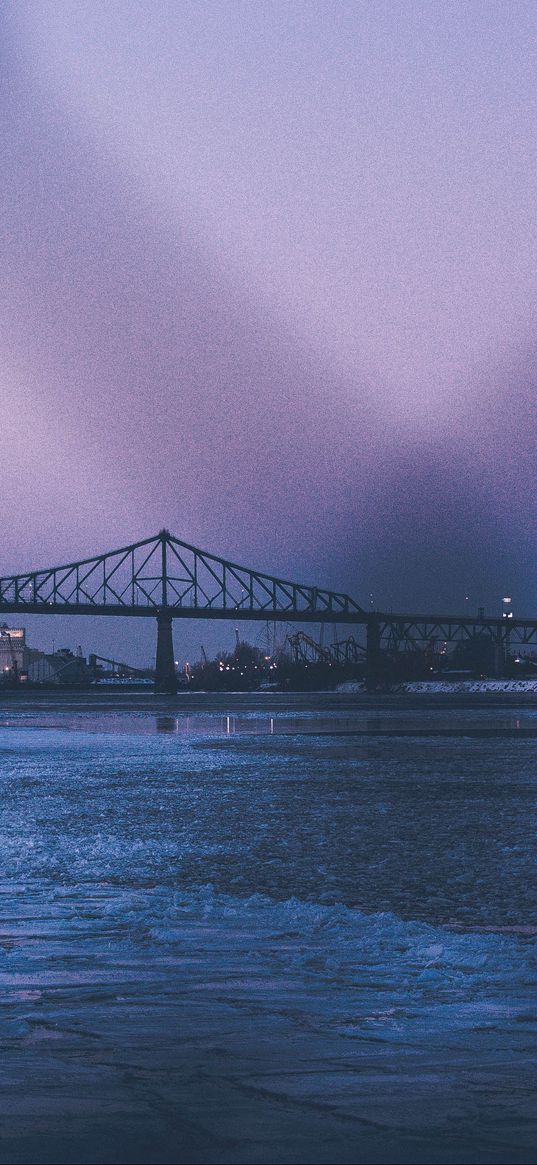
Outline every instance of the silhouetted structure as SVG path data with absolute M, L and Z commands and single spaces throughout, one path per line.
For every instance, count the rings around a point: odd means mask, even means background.
M 0 579 L 0 613 L 115 615 L 156 618 L 158 624 L 156 682 L 157 690 L 175 692 L 176 684 L 172 632 L 172 620 L 182 618 L 284 622 L 351 624 L 365 628 L 366 673 L 368 686 L 374 689 L 385 682 L 385 652 L 395 642 L 418 646 L 434 642 L 457 643 L 479 638 L 493 643 L 496 672 L 502 671 L 509 648 L 537 643 L 537 619 L 474 616 L 434 616 L 366 611 L 347 594 L 296 583 L 246 568 L 192 546 L 162 530 L 159 535 L 101 555 L 62 566 Z
M 16 687 L 26 684 L 32 685 L 39 684 L 45 685 L 86 686 L 90 680 L 90 673 L 80 649 L 76 655 L 68 648 L 62 648 L 54 652 L 48 653 L 32 648 L 27 644 L 25 628 L 9 628 L 5 623 L 0 629 L 0 682 L 3 686 Z

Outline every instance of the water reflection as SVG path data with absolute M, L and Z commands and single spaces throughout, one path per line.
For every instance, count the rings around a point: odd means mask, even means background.
M 177 717 L 169 716 L 162 716 L 160 715 L 156 717 L 156 731 L 159 733 L 175 733 L 179 731 L 179 722 Z
M 372 736 L 473 735 L 494 736 L 537 735 L 537 723 L 534 718 L 508 715 L 502 717 L 485 715 L 481 717 L 474 712 L 471 718 L 451 713 L 442 717 L 425 712 L 407 716 L 369 716 L 358 713 L 353 716 L 321 715 L 304 716 L 214 715 L 195 714 L 187 716 L 157 715 L 154 720 L 157 732 L 171 734 L 194 734 L 214 736 L 258 735 L 301 735 Z M 125 716 L 116 722 L 116 731 L 135 731 L 152 732 L 153 720 L 150 716 L 129 725 Z
M 537 718 L 534 711 L 498 714 L 498 710 L 491 708 L 466 710 L 454 709 L 444 710 L 426 709 L 393 712 L 388 710 L 372 715 L 363 710 L 348 714 L 309 712 L 289 714 L 200 712 L 178 715 L 172 713 L 124 710 L 102 711 L 89 708 L 87 712 L 57 711 L 23 711 L 0 715 L 0 728 L 20 726 L 95 733 L 134 734 L 196 735 L 213 737 L 319 735 L 330 736 L 379 737 L 465 736 L 482 737 L 537 737 Z

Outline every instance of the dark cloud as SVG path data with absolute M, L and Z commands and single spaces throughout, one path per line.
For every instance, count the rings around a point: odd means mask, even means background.
M 407 419 L 371 377 L 345 375 L 315 349 L 243 279 L 233 281 L 217 257 L 195 243 L 184 206 L 184 230 L 172 230 L 128 172 L 95 145 L 12 56 L 6 64 L 3 83 L 2 274 L 3 427 L 7 434 L 0 473 L 3 502 L 2 572 L 70 559 L 152 533 L 165 524 L 184 539 L 274 573 L 345 588 L 366 604 L 371 590 L 379 606 L 459 609 L 466 592 L 474 603 L 492 609 L 507 586 L 525 611 L 533 610 L 535 376 L 534 354 L 514 355 L 488 378 L 474 369 L 473 387 L 433 433 Z M 125 627 L 114 630 L 123 645 L 143 634 L 134 654 L 148 650 L 148 631 Z M 111 628 L 94 626 L 84 645 L 103 648 Z M 199 630 L 189 629 L 183 643 L 197 644 Z M 75 625 L 64 622 L 63 635 L 75 635 Z

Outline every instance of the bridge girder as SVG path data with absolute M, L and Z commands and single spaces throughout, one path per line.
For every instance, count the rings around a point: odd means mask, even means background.
M 346 594 L 294 582 L 243 567 L 179 540 L 163 529 L 158 535 L 104 554 L 53 568 L 0 578 L 0 613 L 120 615 L 154 617 L 165 612 L 173 618 L 203 618 L 332 621 L 363 615 L 363 610 Z
M 366 611 L 347 594 L 294 582 L 250 569 L 197 548 L 162 530 L 158 535 L 100 555 L 56 567 L 0 578 L 0 617 L 5 614 L 88 615 L 155 618 L 164 614 L 172 618 L 345 624 L 366 627 L 376 652 L 394 643 L 416 646 L 436 640 L 450 643 L 487 637 L 500 646 L 537 645 L 537 620 L 502 617 L 406 614 Z
M 487 639 L 500 646 L 509 644 L 521 646 L 537 643 L 537 619 L 518 619 L 501 616 L 477 616 L 473 619 L 466 616 L 440 616 L 388 615 L 381 613 L 375 616 L 378 621 L 380 639 L 384 645 L 390 640 L 414 646 L 434 642 L 469 642 L 481 639 Z

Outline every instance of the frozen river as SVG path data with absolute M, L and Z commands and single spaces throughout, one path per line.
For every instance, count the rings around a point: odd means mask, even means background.
M 537 713 L 533 708 L 361 706 L 349 697 L 237 698 L 160 701 L 132 698 L 0 701 L 1 820 L 0 919 L 1 1067 L 0 1160 L 22 1162 L 461 1162 L 537 1162 L 535 1059 L 537 1028 L 537 921 L 535 877 L 537 806 Z

